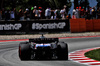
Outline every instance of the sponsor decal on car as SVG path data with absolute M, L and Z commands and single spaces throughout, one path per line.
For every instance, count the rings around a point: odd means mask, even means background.
M 50 44 L 36 44 L 36 48 L 39 47 L 48 47 L 52 45 Z

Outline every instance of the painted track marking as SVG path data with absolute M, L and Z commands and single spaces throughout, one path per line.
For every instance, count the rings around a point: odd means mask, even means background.
M 87 49 L 79 50 L 69 53 L 69 56 L 70 60 L 74 61 L 75 62 L 82 63 L 80 64 L 85 64 L 91 66 L 100 66 L 100 61 L 98 61 L 85 57 L 85 55 L 84 54 L 89 51 L 96 49 L 100 49 L 100 47 L 95 47 L 97 48 L 91 48 Z

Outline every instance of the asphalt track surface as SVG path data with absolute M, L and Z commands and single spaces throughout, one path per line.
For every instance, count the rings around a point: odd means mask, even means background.
M 77 63 L 70 60 L 71 59 L 67 60 L 61 60 L 63 61 L 59 60 L 35 60 L 25 61 L 21 61 L 18 56 L 18 48 L 19 42 L 15 41 L 17 42 L 0 42 L 0 66 L 85 66 L 87 65 Z M 60 41 L 64 41 L 64 42 L 68 43 L 69 51 L 70 52 L 74 52 L 72 51 L 83 49 L 96 47 L 100 47 L 100 37 L 96 37 L 92 38 L 72 38 L 64 39 L 60 39 Z

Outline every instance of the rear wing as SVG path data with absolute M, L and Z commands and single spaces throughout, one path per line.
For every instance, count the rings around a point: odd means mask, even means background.
M 33 39 L 29 39 L 29 42 L 42 43 L 49 43 L 54 42 L 58 42 L 60 40 L 57 38 L 35 38 Z

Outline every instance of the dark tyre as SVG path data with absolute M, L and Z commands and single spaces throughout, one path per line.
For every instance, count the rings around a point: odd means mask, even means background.
M 68 45 L 66 43 L 62 42 L 60 43 L 58 43 L 57 50 L 57 55 L 59 60 L 68 60 Z
M 30 42 L 20 42 L 20 44 L 28 44 Z
M 30 45 L 28 44 L 24 44 L 20 43 L 19 46 L 19 56 L 21 60 L 29 60 L 31 58 L 31 54 Z

